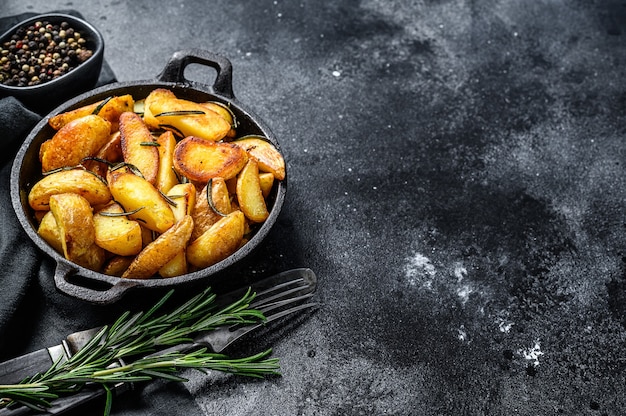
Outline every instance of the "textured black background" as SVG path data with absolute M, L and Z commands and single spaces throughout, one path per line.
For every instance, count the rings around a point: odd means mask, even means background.
M 287 158 L 289 187 L 282 215 L 263 247 L 234 272 L 251 279 L 291 267 L 309 266 L 318 274 L 320 310 L 295 329 L 279 332 L 270 340 L 282 362 L 283 378 L 259 382 L 213 378 L 190 372 L 187 386 L 195 402 L 184 391 L 165 393 L 167 386 L 158 383 L 117 402 L 116 414 L 165 414 L 181 414 L 172 403 L 188 400 L 196 414 L 403 415 L 619 415 L 626 406 L 626 264 L 625 134 L 626 130 L 626 2 L 613 0 L 529 1 L 493 0 L 349 1 L 116 1 L 86 2 L 7 0 L 0 7 L 1 15 L 75 8 L 103 32 L 106 44 L 105 58 L 120 81 L 154 78 L 174 51 L 197 46 L 228 57 L 234 65 L 234 94 L 272 127 Z M 52 265 L 46 260 L 35 268 L 21 304 L 27 326 L 15 342 L 0 348 L 3 357 L 46 345 L 47 340 L 103 319 L 112 312 L 69 300 L 51 288 Z M 187 76 L 211 83 L 211 74 L 193 66 Z

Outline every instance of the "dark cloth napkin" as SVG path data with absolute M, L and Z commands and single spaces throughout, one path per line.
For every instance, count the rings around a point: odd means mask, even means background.
M 0 362 L 31 351 L 58 344 L 68 333 L 108 323 L 124 311 L 117 306 L 96 306 L 72 298 L 57 291 L 53 279 L 55 265 L 53 261 L 37 249 L 21 227 L 11 203 L 10 192 L 10 176 L 13 159 L 23 141 L 33 127 L 41 120 L 41 116 L 28 110 L 14 97 L 0 98 L 0 127 L 3 150 L 0 155 Z M 144 386 L 138 386 L 132 391 L 114 400 L 113 415 L 199 415 L 203 414 L 185 387 L 180 383 L 157 382 Z M 26 13 L 20 15 L 0 18 L 0 34 L 23 20 L 32 17 L 37 13 Z M 117 81 L 114 74 L 105 60 L 99 80 L 98 86 Z M 69 414 L 101 414 L 102 401 Z M 77 11 L 71 10 L 56 11 L 83 17 Z

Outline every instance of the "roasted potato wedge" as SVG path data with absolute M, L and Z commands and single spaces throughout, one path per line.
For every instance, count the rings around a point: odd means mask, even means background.
M 63 248 L 61 238 L 55 218 L 51 211 L 47 211 L 45 215 L 41 219 L 38 229 L 38 234 L 50 245 L 59 253 L 63 253 Z
M 146 98 L 144 108 L 144 120 L 154 128 L 169 129 L 184 136 L 195 136 L 211 141 L 218 141 L 224 138 L 231 129 L 231 125 L 218 113 L 200 104 L 187 100 L 177 98 L 171 91 L 163 89 L 155 89 Z
M 93 270 L 101 270 L 106 260 L 106 253 L 104 249 L 93 243 L 87 250 L 87 251 L 73 260 L 76 263 L 88 269 Z
M 262 193 L 259 177 L 258 167 L 258 163 L 256 159 L 250 158 L 247 163 L 238 176 L 236 193 L 238 202 L 240 208 L 248 219 L 254 222 L 263 222 L 269 215 L 264 197 Z
M 141 251 L 122 275 L 122 278 L 128 278 L 143 279 L 152 277 L 167 263 L 185 248 L 190 238 L 193 227 L 193 219 L 188 215 L 158 237 Z
M 121 96 L 116 96 L 85 106 L 56 115 L 50 118 L 48 123 L 53 129 L 58 130 L 70 122 L 81 117 L 93 114 L 100 116 L 111 123 L 111 131 L 118 131 L 118 124 L 119 116 L 124 112 L 133 111 L 134 105 L 134 98 L 130 95 L 125 95 Z
M 187 259 L 189 263 L 198 268 L 204 268 L 219 262 L 235 252 L 240 246 L 244 233 L 244 227 L 245 219 L 244 214 L 240 211 L 234 211 L 225 217 L 223 217 L 200 236 L 188 245 L 187 250 Z
M 273 174 L 277 180 L 283 180 L 285 176 L 285 164 L 284 159 L 280 153 L 272 143 L 259 136 L 246 136 L 233 142 L 234 143 L 242 147 L 247 151 L 249 155 L 257 159 L 259 165 L 259 169 L 264 172 L 269 172 Z
M 125 162 L 134 166 L 138 169 L 146 180 L 152 184 L 156 183 L 159 167 L 159 152 L 157 148 L 158 145 L 154 139 L 150 131 L 142 119 L 138 115 L 133 112 L 126 112 L 120 115 L 119 122 L 119 129 L 121 137 L 121 146 L 123 157 Z
M 162 192 L 167 194 L 170 189 L 178 183 L 178 178 L 173 168 L 173 164 L 174 150 L 177 142 L 172 132 L 169 131 L 162 134 L 157 138 L 159 159 L 158 172 L 156 180 L 156 187 Z
M 134 256 L 127 257 L 119 256 L 114 256 L 104 263 L 102 271 L 105 274 L 113 276 L 121 277 L 122 275 L 127 269 L 134 259 Z
M 196 190 L 193 184 L 189 183 L 179 184 L 172 187 L 167 195 L 170 199 L 176 203 L 172 210 L 177 221 L 181 221 L 186 215 L 191 215 L 194 209 L 196 197 Z M 184 247 L 176 256 L 159 269 L 159 275 L 165 278 L 179 276 L 188 272 L 188 265 L 186 257 L 186 250 Z
M 142 240 L 142 233 L 140 224 L 136 221 L 128 219 L 124 214 L 124 210 L 119 204 L 114 202 L 103 208 L 94 215 L 95 243 L 109 252 L 121 256 L 132 256 L 137 254 L 143 249 Z
M 50 209 L 53 215 L 57 225 L 62 246 L 62 251 L 66 259 L 79 263 L 81 256 L 86 255 L 95 242 L 95 233 L 92 210 L 91 206 L 85 198 L 77 194 L 71 193 L 64 193 L 50 196 Z
M 68 123 L 55 133 L 53 137 L 42 144 L 40 150 L 40 158 L 42 165 L 42 171 L 45 172 L 64 167 L 79 165 L 83 159 L 90 156 L 94 156 L 109 139 L 111 131 L 111 123 L 100 117 L 95 115 L 88 115 L 83 117 L 76 119 Z
M 119 131 L 112 133 L 107 143 L 101 147 L 94 157 L 94 158 L 83 160 L 82 164 L 86 169 L 91 171 L 102 177 L 106 177 L 106 173 L 109 165 L 121 162 L 123 160 L 123 156 L 121 148 L 121 137 Z
M 235 138 L 237 133 L 236 128 L 238 127 L 238 123 L 234 114 L 230 108 L 226 105 L 215 101 L 210 101 L 212 102 L 201 103 L 202 106 L 204 106 L 220 115 L 229 123 L 231 127 L 229 131 L 225 136 L 224 140 L 231 139 Z
M 268 197 L 272 189 L 274 181 L 275 178 L 273 174 L 268 172 L 262 172 L 264 173 L 259 173 L 259 180 L 262 193 L 264 198 Z
M 74 193 L 83 196 L 92 205 L 104 204 L 110 201 L 112 197 L 109 189 L 103 179 L 95 175 L 91 172 L 80 168 L 72 169 L 60 170 L 45 176 L 34 185 L 31 189 L 28 196 L 29 205 L 35 210 L 49 210 L 49 200 L 52 195 L 66 193 Z
M 122 205 L 127 212 L 135 212 L 129 215 L 129 218 L 140 221 L 143 226 L 151 230 L 162 233 L 169 229 L 175 222 L 174 215 L 168 203 L 155 187 L 149 182 L 143 178 L 134 174 L 123 168 L 111 170 L 107 176 L 107 180 L 109 184 L 109 188 L 114 199 Z
M 222 217 L 233 211 L 228 190 L 225 181 L 221 178 L 214 178 L 198 193 L 192 215 L 194 222 L 194 228 L 191 239 L 195 240 Z
M 190 136 L 180 141 L 176 146 L 174 154 L 174 167 L 178 174 L 186 177 L 193 182 L 202 183 L 207 183 L 209 179 L 217 177 L 228 179 L 236 176 L 246 163 L 248 158 L 246 151 L 241 147 L 230 143 L 218 142 L 211 142 L 194 136 Z

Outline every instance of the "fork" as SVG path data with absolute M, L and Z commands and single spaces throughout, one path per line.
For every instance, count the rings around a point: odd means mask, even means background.
M 309 301 L 316 291 L 317 279 L 313 271 L 309 269 L 304 268 L 289 270 L 251 284 L 250 289 L 257 293 L 249 308 L 261 311 L 266 319 L 258 323 L 224 326 L 197 335 L 192 342 L 171 347 L 157 352 L 151 355 L 188 351 L 193 348 L 204 346 L 209 348 L 214 352 L 219 353 L 247 334 L 262 326 L 301 311 L 317 307 L 318 303 Z M 87 388 L 75 394 L 55 400 L 45 414 L 60 414 L 82 405 L 104 395 L 104 389 L 93 386 L 97 388 Z M 48 349 L 53 360 L 63 357 L 70 357 L 78 351 L 101 329 L 99 327 L 70 334 L 62 343 L 62 345 Z M 246 287 L 219 297 L 217 307 L 229 304 L 241 298 L 249 288 Z M 0 408 L 0 416 L 13 416 L 30 414 L 30 410 L 25 407 L 18 407 L 13 409 Z M 117 396 L 133 387 L 128 383 L 120 383 L 111 387 Z

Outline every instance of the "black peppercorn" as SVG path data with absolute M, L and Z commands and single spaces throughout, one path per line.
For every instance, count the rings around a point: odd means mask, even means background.
M 46 21 L 39 21 L 26 27 L 18 28 L 9 40 L 0 45 L 0 56 L 2 60 L 0 64 L 0 82 L 6 85 L 21 86 L 28 86 L 35 85 L 50 81 L 72 70 L 93 55 L 93 51 L 89 49 L 88 43 L 83 34 L 71 27 L 69 23 L 64 21 L 57 25 Z

